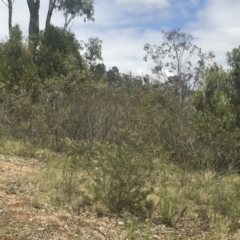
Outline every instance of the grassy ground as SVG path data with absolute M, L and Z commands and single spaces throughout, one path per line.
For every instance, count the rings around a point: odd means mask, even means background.
M 169 163 L 161 162 L 158 166 L 161 170 L 152 192 L 139 206 L 135 206 L 138 214 L 129 213 L 129 211 L 122 211 L 118 213 L 112 213 L 96 195 L 93 182 L 88 173 L 80 169 L 72 169 L 68 158 L 62 154 L 53 153 L 47 150 L 29 149 L 17 141 L 5 141 L 0 145 L 0 239 L 120 239 L 210 239 L 240 239 L 240 209 L 239 205 L 240 189 L 240 177 L 236 174 L 221 178 L 209 171 L 200 172 L 181 169 Z

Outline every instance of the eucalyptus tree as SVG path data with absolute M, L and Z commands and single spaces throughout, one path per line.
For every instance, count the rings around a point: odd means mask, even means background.
M 70 22 L 77 16 L 85 16 L 84 20 L 86 21 L 86 19 L 90 20 L 94 20 L 93 16 L 94 14 L 94 0 L 49 0 L 49 5 L 46 20 L 46 25 L 45 29 L 50 25 L 52 16 L 53 10 L 62 12 L 65 19 L 64 29 L 66 29 Z M 31 44 L 29 45 L 31 46 L 34 58 L 35 58 L 36 54 L 37 44 L 37 39 L 39 32 L 39 18 L 40 0 L 27 0 L 27 2 L 30 14 L 29 29 L 29 39 Z
M 179 29 L 174 29 L 169 31 L 162 30 L 163 37 L 163 41 L 161 45 L 157 46 L 158 45 L 145 44 L 144 49 L 146 52 L 144 59 L 146 61 L 150 58 L 154 64 L 152 71 L 164 84 L 165 93 L 161 101 L 160 105 L 165 103 L 167 106 L 166 124 L 171 131 L 162 133 L 164 136 L 167 151 L 173 153 L 173 158 L 178 161 L 184 164 L 188 158 L 189 151 L 188 148 L 188 144 L 192 139 L 194 134 L 189 126 L 189 120 L 191 101 L 191 96 L 197 85 L 201 83 L 202 74 L 208 66 L 208 62 L 213 59 L 215 55 L 213 52 L 203 53 L 201 48 L 192 43 L 193 37 L 189 34 L 183 32 Z
M 203 53 L 201 48 L 197 46 L 192 43 L 193 37 L 189 34 L 182 32 L 181 29 L 174 29 L 170 31 L 162 30 L 163 36 L 163 43 L 159 46 L 149 44 L 145 44 L 144 49 L 147 52 L 144 58 L 145 62 L 150 57 L 155 65 L 151 71 L 163 80 L 169 83 L 169 85 L 176 87 L 181 99 L 183 97 L 198 84 L 202 73 L 206 68 L 208 61 L 214 58 L 215 56 L 213 52 Z
M 46 21 L 46 26 L 50 24 L 53 11 L 54 10 L 62 12 L 65 20 L 64 27 L 66 29 L 72 20 L 77 16 L 84 16 L 84 21 L 89 20 L 94 20 L 93 15 L 94 17 L 94 0 L 49 0 L 49 6 Z
M 39 14 L 40 4 L 40 0 L 27 0 L 27 2 L 30 14 L 29 27 L 29 35 L 33 41 L 34 40 L 35 40 L 39 32 Z
M 65 28 L 66 29 L 70 22 L 77 16 L 84 16 L 84 21 L 89 20 L 94 20 L 93 15 L 94 17 L 94 0 L 49 0 L 49 5 L 46 20 L 46 26 L 47 26 L 51 23 L 51 19 L 53 11 L 58 11 L 62 12 L 65 19 L 64 29 Z M 38 35 L 39 31 L 39 18 L 40 0 L 27 0 L 27 2 L 30 14 L 29 33 L 29 35 L 33 37 L 34 38 Z

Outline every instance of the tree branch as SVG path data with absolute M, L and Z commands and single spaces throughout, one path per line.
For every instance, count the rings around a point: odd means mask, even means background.
M 8 4 L 7 4 L 2 0 L 1 1 L 8 7 Z

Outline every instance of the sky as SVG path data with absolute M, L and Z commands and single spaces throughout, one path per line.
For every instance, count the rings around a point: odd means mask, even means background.
M 161 31 L 179 28 L 184 32 L 192 35 L 193 39 L 193 43 L 202 48 L 203 52 L 213 51 L 216 55 L 215 61 L 224 67 L 227 67 L 226 60 L 226 52 L 230 51 L 235 47 L 240 45 L 240 0 L 95 0 L 95 22 L 84 22 L 83 18 L 77 17 L 71 24 L 71 29 L 75 34 L 78 40 L 87 42 L 90 37 L 97 37 L 103 41 L 102 48 L 102 54 L 104 63 L 108 69 L 114 66 L 118 67 L 120 72 L 138 74 L 150 74 L 154 65 L 152 61 L 145 62 L 143 59 L 145 52 L 143 48 L 146 43 L 160 45 L 163 41 Z M 15 0 L 13 8 L 13 24 L 19 24 L 25 36 L 28 34 L 29 12 L 27 5 L 27 0 Z M 8 9 L 0 0 L 0 40 L 5 40 L 8 33 Z M 44 29 L 45 22 L 48 5 L 48 0 L 41 0 L 40 11 L 40 29 Z M 59 12 L 54 12 L 52 18 L 52 24 L 59 26 L 63 26 L 63 16 Z

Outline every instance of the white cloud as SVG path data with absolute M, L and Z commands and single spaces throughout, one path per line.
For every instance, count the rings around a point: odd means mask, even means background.
M 222 65 L 226 66 L 226 52 L 232 50 L 232 48 L 237 47 L 240 43 L 240 24 L 239 26 L 240 18 L 239 10 L 240 8 L 240 0 L 222 0 L 220 1 L 210 0 L 206 2 L 205 7 L 199 11 L 197 22 L 189 22 L 186 30 L 190 31 L 199 46 L 203 48 L 204 51 L 214 51 L 216 54 L 216 61 Z
M 128 9 L 129 10 L 136 10 L 134 11 L 141 9 L 147 11 L 145 10 L 149 10 L 149 8 L 153 8 L 162 9 L 168 7 L 170 5 L 168 0 L 116 0 L 117 3 L 124 5 L 124 7 Z
M 143 58 L 145 54 L 143 47 L 145 43 L 160 45 L 162 41 L 161 29 L 171 29 L 172 25 L 168 25 L 168 20 L 172 20 L 176 17 L 181 20 L 186 21 L 180 16 L 191 16 L 195 14 L 195 19 L 188 22 L 183 30 L 194 37 L 194 42 L 205 51 L 214 51 L 217 55 L 216 61 L 226 66 L 225 56 L 226 52 L 239 45 L 240 41 L 239 35 L 240 31 L 240 13 L 239 15 L 240 4 L 240 0 L 210 0 L 206 1 L 202 9 L 198 9 L 197 13 L 190 9 L 199 6 L 200 0 L 96 0 L 95 9 L 95 16 L 96 22 L 83 22 L 83 18 L 76 18 L 73 23 L 72 30 L 76 35 L 79 40 L 86 40 L 91 37 L 98 37 L 103 40 L 103 55 L 105 66 L 110 67 L 117 66 L 122 72 L 132 71 L 133 73 L 142 71 L 149 74 L 153 65 L 152 61 L 144 62 Z M 13 23 L 19 23 L 25 35 L 27 35 L 28 31 L 29 13 L 26 0 L 15 1 L 13 12 Z M 4 39 L 8 34 L 7 20 L 8 21 L 7 9 L 0 0 L 0 39 Z M 40 29 L 44 28 L 48 5 L 48 1 L 42 1 L 40 11 Z M 53 13 L 52 22 L 56 25 L 63 26 L 63 18 L 60 13 Z M 178 23 L 174 22 L 177 28 Z M 155 26 L 159 26 L 157 30 Z
M 146 74 L 146 72 L 142 69 L 137 69 L 134 74 L 136 74 L 138 76 L 145 76 Z
M 135 28 L 125 28 L 121 29 L 110 29 L 103 32 L 99 31 L 96 29 L 91 32 L 91 30 L 87 30 L 88 34 L 86 35 L 90 35 L 97 36 L 103 40 L 103 54 L 104 62 L 107 68 L 117 66 L 121 72 L 127 72 L 132 71 L 133 73 L 140 69 L 144 69 L 145 72 L 149 74 L 151 72 L 152 64 L 151 62 L 144 62 L 143 58 L 145 54 L 143 47 L 145 43 L 158 43 L 161 38 L 160 32 L 158 32 L 147 30 L 142 32 Z M 79 28 L 79 32 L 77 32 L 77 35 L 80 35 L 81 30 Z
M 23 0 L 19 1 L 15 1 L 13 5 L 13 15 L 12 23 L 13 25 L 18 24 L 19 24 L 25 36 L 28 34 L 29 17 L 30 17 L 28 6 L 26 0 Z M 6 6 L 0 1 L 0 27 L 1 31 L 0 34 L 0 38 L 6 37 L 8 34 L 8 10 Z M 48 1 L 44 0 L 42 0 L 40 6 L 39 17 L 39 21 L 40 29 L 44 29 L 48 6 Z M 63 26 L 63 19 L 64 18 L 60 17 L 60 14 L 55 12 L 54 11 L 52 19 L 55 24 Z

